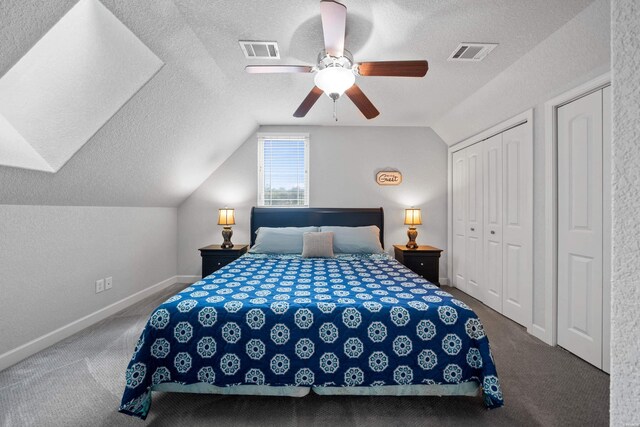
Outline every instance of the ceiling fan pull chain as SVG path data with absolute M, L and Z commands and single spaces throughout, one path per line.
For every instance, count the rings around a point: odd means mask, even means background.
M 334 99 L 333 102 L 333 116 L 336 122 L 338 121 L 337 112 L 337 106 L 336 99 Z

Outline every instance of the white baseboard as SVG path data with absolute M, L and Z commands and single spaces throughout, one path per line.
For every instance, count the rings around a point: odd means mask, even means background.
M 439 282 L 441 286 L 449 286 L 449 279 L 445 277 L 441 277 L 440 279 L 439 277 Z
M 50 346 L 61 341 L 70 336 L 148 297 L 176 283 L 183 282 L 177 278 L 186 276 L 173 276 L 120 300 L 94 312 L 57 329 L 5 353 L 0 355 L 0 371 L 1 371 Z
M 178 274 L 176 283 L 186 283 L 191 284 L 197 281 L 203 280 L 202 279 L 202 277 L 198 275 L 179 275 Z

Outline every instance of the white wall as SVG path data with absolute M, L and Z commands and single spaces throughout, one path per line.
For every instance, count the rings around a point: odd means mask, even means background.
M 545 267 L 544 263 L 545 249 L 544 244 L 545 186 L 544 147 L 545 141 L 544 102 L 593 78 L 608 71 L 610 67 L 610 21 L 608 0 L 596 0 L 595 2 L 521 58 L 473 95 L 457 106 L 435 124 L 432 128 L 450 145 L 457 143 L 530 108 L 534 108 L 534 290 L 533 323 L 545 330 Z
M 0 360 L 3 354 L 148 287 L 176 275 L 177 267 L 177 208 L 76 207 L 0 205 L 0 333 Z M 95 280 L 109 276 L 113 277 L 113 288 L 100 294 L 95 294 Z
M 443 141 L 429 128 L 385 127 L 353 127 L 263 126 L 258 131 L 265 133 L 301 132 L 310 134 L 310 206 L 315 207 L 383 207 L 385 211 L 385 246 L 389 252 L 394 244 L 407 243 L 406 228 L 403 224 L 403 209 L 412 205 L 423 209 L 423 225 L 418 227 L 418 243 L 432 245 L 446 250 L 446 197 L 447 185 L 446 168 L 447 148 Z M 201 275 L 201 259 L 197 249 L 209 244 L 222 243 L 221 227 L 216 225 L 217 209 L 227 205 L 236 209 L 236 222 L 232 241 L 236 243 L 249 243 L 250 208 L 257 204 L 257 139 L 254 134 L 178 208 L 178 270 L 181 275 Z M 382 168 L 396 168 L 403 173 L 402 185 L 381 187 L 375 183 L 375 173 Z M 446 277 L 446 251 L 441 258 L 440 277 Z
M 640 425 L 640 252 L 638 244 L 640 233 L 640 129 L 640 74 L 638 70 L 640 63 L 640 3 L 636 0 L 614 0 L 612 4 L 613 113 L 613 141 L 612 145 L 613 163 L 613 195 L 612 314 L 611 355 L 611 426 Z

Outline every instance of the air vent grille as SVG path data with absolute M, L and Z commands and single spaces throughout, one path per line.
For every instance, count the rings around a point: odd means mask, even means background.
M 460 43 L 447 60 L 452 61 L 469 61 L 478 62 L 482 60 L 494 49 L 499 45 L 495 43 Z
M 251 59 L 279 59 L 280 57 L 277 42 L 273 41 L 239 41 L 241 49 L 246 58 Z

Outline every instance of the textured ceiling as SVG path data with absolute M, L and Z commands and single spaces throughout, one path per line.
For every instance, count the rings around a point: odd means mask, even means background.
M 322 45 L 318 0 L 227 1 L 145 0 L 102 0 L 103 4 L 166 64 L 56 175 L 0 166 L 0 203 L 32 204 L 140 206 L 177 206 L 261 124 L 305 124 L 334 125 L 329 98 L 322 97 L 304 120 L 290 116 L 313 85 L 311 75 L 249 75 L 243 72 L 244 65 L 264 63 L 313 64 Z M 428 59 L 431 67 L 426 79 L 380 78 L 359 78 L 358 84 L 380 110 L 380 117 L 367 122 L 347 99 L 338 101 L 339 125 L 428 126 L 473 93 L 591 3 L 591 0 L 519 0 L 401 1 L 378 0 L 372 1 L 344 1 L 348 8 L 346 45 L 357 61 L 374 60 Z M 76 0 L 1 0 L 0 5 L 0 76 L 7 72 L 73 5 Z M 445 60 L 460 41 L 498 42 L 500 46 L 481 63 L 452 63 Z M 245 60 L 237 43 L 239 39 L 278 40 L 283 59 L 276 61 Z

